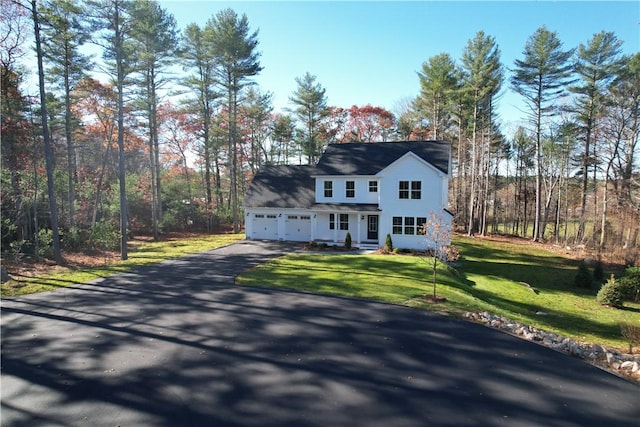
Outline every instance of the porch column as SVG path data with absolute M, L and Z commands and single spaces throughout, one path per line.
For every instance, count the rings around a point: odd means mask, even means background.
M 336 245 L 338 242 L 338 238 L 339 220 L 339 213 L 334 212 L 333 214 L 334 216 L 334 231 L 333 241 Z
M 360 213 L 356 213 L 357 217 L 357 231 L 356 244 L 359 246 L 361 242 L 361 232 L 362 214 Z

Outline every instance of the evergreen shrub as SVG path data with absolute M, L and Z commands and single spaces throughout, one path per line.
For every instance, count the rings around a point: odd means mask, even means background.
M 384 249 L 390 252 L 393 251 L 393 246 L 392 239 L 390 234 L 387 234 L 386 236 Z
M 602 305 L 607 305 L 612 307 L 619 308 L 623 307 L 623 297 L 620 286 L 613 275 L 611 275 L 610 279 L 602 286 L 598 292 L 596 297 L 596 301 Z
M 598 260 L 595 264 L 593 271 L 593 278 L 595 283 L 601 284 L 605 281 L 604 274 L 604 269 L 602 261 Z
M 592 275 L 584 261 L 579 264 L 577 273 L 574 279 L 575 286 L 581 288 L 591 288 L 593 283 L 593 279 Z
M 623 276 L 618 280 L 624 300 L 638 302 L 640 301 L 640 267 L 628 267 L 625 271 Z

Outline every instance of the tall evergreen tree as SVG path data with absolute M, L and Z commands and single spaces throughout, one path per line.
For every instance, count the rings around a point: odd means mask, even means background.
M 37 0 L 31 0 L 31 10 L 33 19 L 35 42 L 35 47 L 37 60 L 41 118 L 42 134 L 44 144 L 45 162 L 49 203 L 49 213 L 52 232 L 52 245 L 54 260 L 59 264 L 63 264 L 61 252 L 59 231 L 58 226 L 58 218 L 57 205 L 55 195 L 54 170 L 54 153 L 49 131 L 48 120 L 48 114 L 46 104 L 46 98 L 42 43 L 41 40 L 41 18 L 37 6 Z
M 202 146 L 201 151 L 204 163 L 204 179 L 207 208 L 210 214 L 213 204 L 213 196 L 211 174 L 214 163 L 218 160 L 217 152 L 212 133 L 212 120 L 217 99 L 221 96 L 215 89 L 215 82 L 214 69 L 216 64 L 211 47 L 210 38 L 211 31 L 207 27 L 201 28 L 193 22 L 184 29 L 181 41 L 180 55 L 183 60 L 183 69 L 193 72 L 182 80 L 182 85 L 189 89 L 189 93 L 193 93 L 195 98 L 184 101 L 189 105 L 188 110 L 197 116 L 200 123 Z M 219 174 L 219 168 L 216 168 L 216 201 L 221 205 L 220 197 L 221 192 Z
M 259 62 L 260 53 L 256 51 L 258 43 L 257 31 L 250 33 L 248 20 L 246 15 L 239 16 L 231 9 L 226 9 L 221 11 L 206 24 L 211 30 L 211 41 L 216 62 L 216 72 L 219 82 L 226 92 L 225 106 L 228 116 L 228 130 L 227 134 L 230 176 L 232 217 L 234 232 L 239 232 L 239 209 L 237 180 L 238 172 L 238 152 L 239 136 L 237 122 L 239 95 L 243 87 L 252 82 L 248 79 L 258 74 L 262 69 Z
M 301 151 L 307 158 L 308 164 L 315 164 L 319 158 L 324 148 L 324 143 L 321 139 L 320 134 L 321 121 L 328 116 L 329 112 L 325 90 L 320 84 L 316 82 L 316 77 L 307 72 L 304 76 L 296 79 L 298 86 L 295 92 L 289 99 L 294 108 L 292 111 L 298 122 L 303 125 L 298 132 L 298 140 L 302 150 Z
M 120 239 L 121 259 L 125 261 L 128 257 L 127 243 L 128 239 L 128 212 L 126 190 L 126 184 L 124 126 L 124 101 L 127 78 L 135 68 L 134 52 L 131 42 L 131 22 L 129 12 L 131 8 L 131 2 L 126 0 L 91 0 L 87 3 L 90 9 L 94 13 L 92 25 L 92 29 L 101 35 L 101 45 L 103 49 L 103 56 L 109 67 L 108 71 L 114 80 L 117 92 L 118 153 L 119 200 L 120 210 Z
M 471 123 L 472 127 L 469 202 L 468 233 L 472 234 L 477 229 L 478 193 L 481 188 L 479 178 L 483 175 L 480 162 L 484 160 L 483 152 L 488 152 L 488 146 L 493 139 L 492 134 L 494 127 L 492 123 L 493 115 L 493 102 L 499 91 L 503 80 L 503 72 L 500 60 L 501 52 L 493 37 L 486 35 L 483 31 L 479 31 L 473 39 L 469 40 L 462 54 L 462 66 L 465 77 L 464 90 L 472 101 Z M 481 143 L 481 135 L 487 135 L 483 143 Z
M 426 62 L 422 63 L 422 70 L 418 74 L 421 90 L 416 102 L 419 111 L 429 119 L 432 130 L 432 139 L 442 139 L 447 128 L 447 118 L 453 105 L 452 98 L 452 94 L 457 89 L 458 82 L 455 62 L 448 53 L 442 53 L 432 57 Z
M 519 94 L 523 96 L 529 109 L 528 115 L 533 129 L 535 140 L 535 166 L 536 183 L 533 240 L 539 240 L 543 234 L 541 217 L 542 197 L 542 157 L 543 127 L 545 119 L 557 111 L 558 107 L 554 102 L 566 92 L 566 87 L 571 83 L 572 67 L 570 60 L 573 50 L 563 50 L 561 42 L 556 32 L 552 32 L 543 26 L 538 29 L 528 39 L 523 52 L 524 59 L 515 59 L 515 67 L 511 80 L 512 88 Z
M 288 164 L 290 156 L 292 155 L 292 144 L 294 139 L 295 129 L 294 119 L 290 116 L 280 114 L 276 116 L 273 126 L 272 138 L 277 145 L 274 152 L 275 159 L 271 159 L 274 164 Z
M 622 42 L 618 40 L 614 33 L 602 31 L 596 34 L 585 44 L 580 44 L 577 49 L 574 67 L 575 72 L 579 78 L 577 84 L 570 87 L 570 91 L 576 94 L 574 110 L 580 131 L 579 135 L 583 143 L 583 149 L 581 157 L 582 169 L 581 217 L 579 224 L 577 239 L 582 241 L 585 231 L 586 207 L 589 169 L 597 167 L 597 160 L 596 145 L 594 135 L 597 129 L 597 123 L 602 111 L 607 86 L 615 77 L 620 66 L 620 57 Z
M 160 7 L 155 0 L 139 0 L 134 2 L 131 10 L 132 26 L 132 36 L 134 40 L 138 59 L 138 70 L 139 78 L 137 82 L 141 90 L 140 94 L 144 113 L 146 117 L 148 129 L 148 139 L 151 179 L 152 217 L 152 224 L 154 240 L 158 240 L 158 221 L 162 218 L 161 187 L 161 172 L 159 142 L 158 106 L 161 98 L 159 92 L 166 80 L 162 76 L 175 61 L 178 42 L 176 22 L 173 16 Z
M 242 127 L 242 132 L 247 140 L 249 147 L 245 151 L 244 156 L 247 160 L 252 173 L 256 173 L 260 166 L 271 161 L 272 154 L 267 146 L 267 141 L 273 130 L 272 121 L 272 115 L 273 109 L 271 93 L 263 93 L 256 88 L 250 87 L 246 92 L 245 99 L 240 108 L 240 112 Z
M 50 65 L 48 72 L 49 79 L 60 90 L 64 105 L 64 130 L 67 152 L 67 174 L 69 227 L 73 228 L 75 224 L 75 187 L 77 183 L 77 175 L 76 152 L 74 140 L 74 131 L 77 126 L 77 121 L 72 111 L 72 92 L 85 75 L 90 65 L 90 61 L 88 57 L 80 52 L 80 48 L 89 39 L 89 34 L 80 16 L 85 12 L 82 4 L 74 1 L 66 0 L 53 0 L 48 3 L 48 7 L 43 9 L 45 26 L 43 26 L 44 40 L 43 48 L 46 60 Z

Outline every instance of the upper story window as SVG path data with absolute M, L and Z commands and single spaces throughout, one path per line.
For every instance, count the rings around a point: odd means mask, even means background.
M 346 192 L 345 194 L 347 198 L 354 198 L 355 196 L 355 181 L 346 181 L 346 185 L 345 190 L 346 188 Z
M 399 184 L 399 199 L 409 199 L 409 181 L 400 181 Z
M 421 199 L 421 181 L 399 181 L 399 199 Z
M 324 181 L 324 197 L 329 198 L 333 197 L 333 182 L 331 181 Z
M 421 181 L 411 181 L 411 199 L 421 199 Z
M 378 182 L 376 181 L 369 181 L 369 192 L 373 193 L 377 193 L 378 191 Z

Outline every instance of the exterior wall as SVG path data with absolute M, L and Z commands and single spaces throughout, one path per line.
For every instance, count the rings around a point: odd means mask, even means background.
M 442 210 L 446 208 L 447 195 L 442 190 L 447 187 L 448 176 L 415 156 L 409 153 L 379 173 L 380 181 L 380 207 L 381 211 L 379 227 L 379 240 L 383 246 L 387 234 L 390 234 L 395 247 L 411 249 L 426 249 L 427 243 L 425 237 L 418 234 L 410 235 L 393 233 L 393 217 L 411 217 L 415 218 L 428 217 L 430 212 L 434 212 L 440 215 L 450 224 L 451 218 Z M 399 199 L 399 181 L 421 181 L 421 199 Z
M 322 176 L 316 178 L 315 185 L 316 203 L 353 203 L 372 204 L 379 203 L 379 194 L 380 183 L 378 182 L 378 192 L 369 192 L 369 181 L 378 181 L 378 177 L 372 176 Z M 351 198 L 346 197 L 346 181 L 354 181 L 355 187 L 355 197 Z M 324 197 L 324 183 L 331 180 L 333 188 L 333 197 Z
M 315 228 L 315 239 L 323 241 L 338 242 L 343 242 L 348 231 L 351 235 L 353 245 L 367 240 L 367 216 L 365 213 L 362 220 L 362 214 L 348 213 L 348 230 L 340 230 L 339 223 L 339 212 L 335 212 L 336 218 L 335 226 L 333 230 L 329 229 L 330 221 L 330 212 L 321 212 L 316 214 Z
M 313 213 L 306 209 L 287 209 L 283 208 L 279 209 L 269 208 L 245 208 L 245 237 L 252 240 L 257 234 L 259 239 L 293 241 L 309 241 L 314 239 L 314 222 Z M 256 227 L 265 227 L 268 225 L 272 226 L 275 221 L 275 225 L 272 233 L 263 229 L 257 230 Z M 265 218 L 256 218 L 255 215 L 264 215 Z M 275 216 L 273 223 L 268 216 Z M 298 217 L 294 220 L 288 218 L 291 216 Z M 308 217 L 308 223 L 301 217 Z M 308 228 L 308 234 L 305 232 Z

